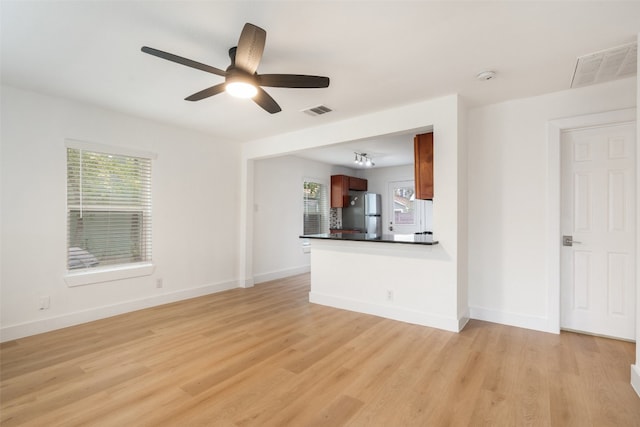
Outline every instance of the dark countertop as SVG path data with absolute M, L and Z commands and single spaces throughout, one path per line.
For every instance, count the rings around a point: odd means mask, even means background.
M 303 235 L 299 237 L 302 238 L 331 240 L 354 241 L 379 242 L 382 243 L 397 243 L 423 245 L 433 245 L 438 244 L 438 241 L 433 241 L 433 234 L 417 234 L 387 235 L 377 236 L 373 234 L 355 233 L 337 233 L 335 234 L 321 234 Z

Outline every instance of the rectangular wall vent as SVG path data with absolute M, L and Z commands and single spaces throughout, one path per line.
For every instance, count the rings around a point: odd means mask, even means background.
M 320 106 L 312 107 L 301 111 L 309 115 L 314 116 L 325 114 L 332 111 L 333 110 L 328 107 L 323 105 L 318 105 Z
M 637 71 L 637 42 L 616 47 L 582 56 L 577 59 L 576 65 L 571 84 L 571 88 L 581 87 L 627 77 L 634 75 Z

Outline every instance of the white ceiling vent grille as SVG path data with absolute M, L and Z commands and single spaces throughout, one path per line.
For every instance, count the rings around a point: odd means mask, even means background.
M 320 106 L 312 107 L 301 111 L 307 114 L 312 116 L 316 116 L 328 113 L 332 111 L 333 110 L 328 107 L 323 105 L 318 105 Z
M 578 57 L 571 84 L 571 88 L 576 88 L 631 76 L 637 72 L 637 43 L 632 43 Z

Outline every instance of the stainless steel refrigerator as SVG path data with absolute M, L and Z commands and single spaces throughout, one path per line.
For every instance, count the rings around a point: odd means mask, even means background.
M 381 194 L 353 191 L 349 191 L 350 201 L 349 206 L 342 209 L 342 227 L 345 229 L 358 229 L 365 233 L 380 236 L 382 232 L 381 205 Z

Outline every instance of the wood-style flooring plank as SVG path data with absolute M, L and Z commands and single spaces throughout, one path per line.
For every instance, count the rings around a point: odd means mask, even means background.
M 473 320 L 458 334 L 308 303 L 309 275 L 299 275 L 243 289 L 236 289 L 148 309 L 0 344 L 0 423 L 4 426 L 298 426 L 617 426 L 640 426 L 640 400 L 629 384 L 629 368 L 635 357 L 635 344 L 568 332 L 555 335 Z

